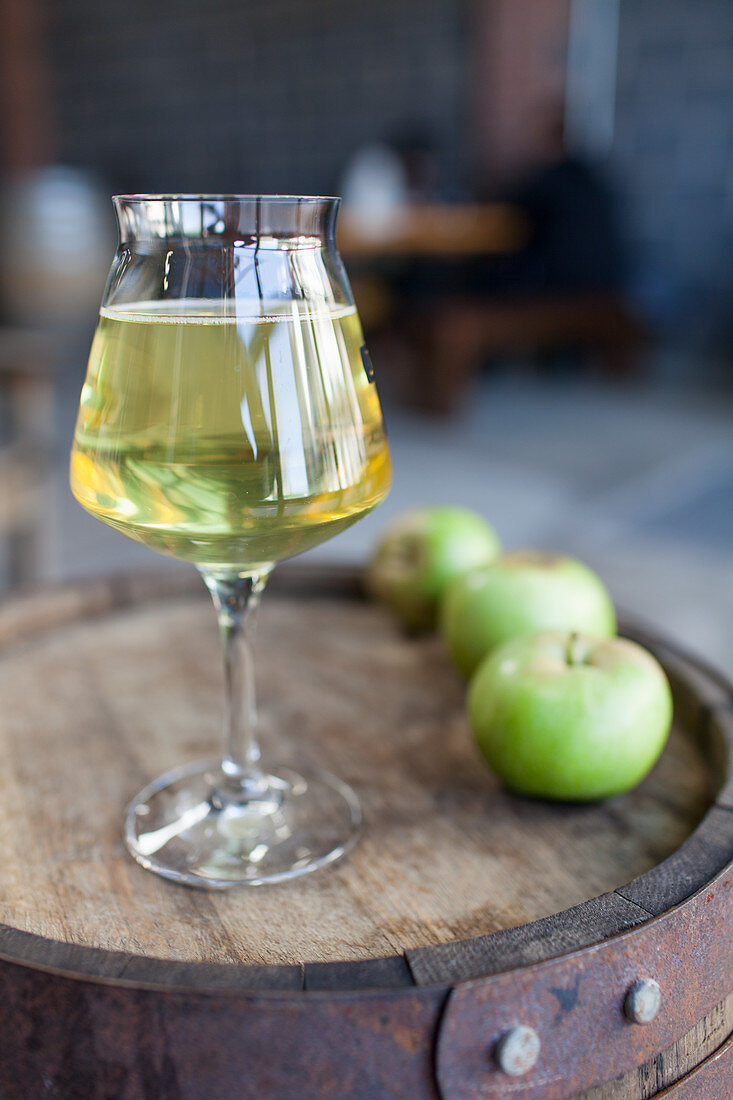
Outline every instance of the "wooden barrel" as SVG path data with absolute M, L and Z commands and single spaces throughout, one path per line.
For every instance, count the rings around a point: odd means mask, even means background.
M 296 883 L 222 893 L 189 890 L 145 873 L 122 849 L 122 807 L 145 781 L 171 766 L 209 755 L 218 748 L 221 676 L 215 617 L 197 577 L 177 573 L 85 583 L 6 602 L 0 610 L 0 859 L 0 1094 L 4 1099 L 187 1100 L 350 1098 L 565 1098 L 724 1098 L 733 1095 L 733 772 L 733 695 L 724 680 L 662 642 L 653 644 L 673 680 L 677 718 L 670 742 L 654 772 L 631 794 L 597 805 L 562 806 L 506 794 L 476 755 L 464 717 L 464 688 L 437 638 L 406 640 L 380 610 L 360 600 L 354 571 L 284 567 L 276 573 L 260 614 L 258 669 L 264 741 L 279 758 L 327 767 L 356 787 L 365 810 L 365 833 L 348 860 Z M 654 1012 L 654 981 L 662 994 Z

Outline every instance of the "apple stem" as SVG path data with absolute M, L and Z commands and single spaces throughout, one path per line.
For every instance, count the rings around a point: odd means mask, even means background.
M 566 661 L 569 666 L 575 666 L 584 663 L 585 654 L 583 651 L 582 643 L 579 647 L 580 637 L 576 631 L 569 635 L 566 648 Z

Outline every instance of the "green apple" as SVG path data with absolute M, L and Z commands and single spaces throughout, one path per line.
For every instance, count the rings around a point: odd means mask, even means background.
M 662 752 L 672 721 L 672 695 L 663 669 L 651 654 L 636 643 L 620 638 L 604 639 L 576 633 L 550 632 L 515 638 L 496 649 L 483 661 L 470 684 L 468 700 L 469 718 L 480 752 L 506 785 L 519 793 L 551 799 L 586 801 L 609 797 L 630 790 L 647 774 Z
M 494 530 L 480 515 L 462 507 L 438 506 L 417 509 L 404 514 L 386 530 L 366 570 L 365 585 L 368 593 L 391 609 L 406 628 L 415 631 L 428 629 L 434 626 L 438 602 L 448 585 L 463 573 L 492 561 L 500 551 L 500 543 Z
M 586 565 L 569 557 L 532 551 L 515 551 L 503 555 L 487 566 L 458 578 L 446 592 L 440 611 L 440 628 L 450 654 L 461 671 L 469 677 L 486 654 L 499 644 L 516 636 L 550 630 L 569 630 L 610 637 L 616 633 L 616 620 L 612 601 L 603 583 Z

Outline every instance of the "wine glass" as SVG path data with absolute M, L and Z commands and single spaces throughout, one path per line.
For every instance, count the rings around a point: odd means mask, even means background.
M 252 195 L 132 195 L 114 197 L 121 239 L 106 287 L 82 393 L 71 457 L 71 487 L 78 501 L 96 518 L 152 548 L 196 565 L 214 600 L 223 644 L 226 693 L 224 758 L 179 768 L 149 783 L 128 806 L 125 834 L 129 849 L 142 866 L 181 883 L 217 888 L 288 880 L 335 860 L 351 846 L 361 821 L 358 801 L 350 787 L 327 772 L 299 773 L 287 767 L 264 768 L 258 747 L 251 639 L 254 612 L 274 564 L 331 538 L 373 509 L 389 491 L 391 467 L 372 370 L 347 278 L 333 240 L 338 198 Z

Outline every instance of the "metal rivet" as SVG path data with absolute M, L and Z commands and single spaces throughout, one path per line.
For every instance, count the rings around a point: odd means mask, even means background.
M 528 1072 L 535 1064 L 539 1055 L 541 1045 L 539 1037 L 532 1027 L 520 1025 L 510 1029 L 499 1039 L 494 1052 L 494 1056 L 499 1066 L 504 1073 L 513 1076 L 519 1076 Z
M 651 1022 L 656 1016 L 661 1005 L 662 994 L 659 984 L 653 979 L 646 978 L 635 981 L 628 991 L 624 1003 L 624 1011 L 629 1020 L 638 1024 L 645 1024 Z

